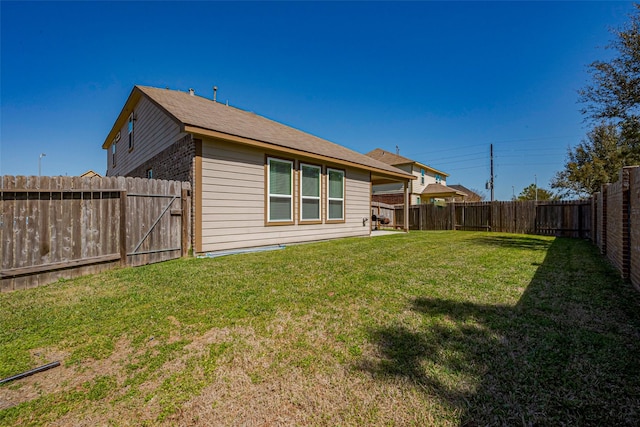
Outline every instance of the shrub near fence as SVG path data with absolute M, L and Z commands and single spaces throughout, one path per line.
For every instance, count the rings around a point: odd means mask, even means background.
M 179 257 L 186 254 L 190 240 L 190 187 L 188 183 L 120 177 L 91 178 L 71 177 L 45 177 L 3 176 L 0 183 L 0 290 L 5 291 L 32 287 L 53 282 L 61 278 L 69 278 L 101 271 L 121 265 L 141 265 Z

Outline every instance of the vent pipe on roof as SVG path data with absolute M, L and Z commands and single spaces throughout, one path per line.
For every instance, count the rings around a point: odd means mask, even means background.
M 193 88 L 189 88 L 189 93 L 192 97 L 193 96 L 195 95 L 195 92 Z
M 218 90 L 217 86 L 213 86 L 213 102 L 216 102 L 217 88 Z
M 396 155 L 399 155 L 400 151 L 399 147 L 400 146 L 396 145 Z

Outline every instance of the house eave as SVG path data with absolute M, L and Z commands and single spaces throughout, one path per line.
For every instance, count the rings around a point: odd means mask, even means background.
M 414 164 L 419 166 L 420 167 L 430 171 L 438 174 L 445 177 L 451 176 L 450 175 L 442 171 L 436 169 L 430 166 L 423 164 L 419 162 L 414 162 Z
M 142 97 L 142 93 L 135 87 L 134 87 L 129 96 L 116 120 L 115 121 L 102 146 L 103 149 L 109 149 L 117 133 L 122 127 L 128 118 L 134 107 L 139 101 Z
M 417 179 L 414 175 L 398 170 L 398 172 L 385 170 L 346 160 L 318 154 L 266 142 L 213 130 L 186 124 L 180 127 L 183 132 L 190 133 L 196 136 L 215 138 L 263 149 L 308 158 L 356 168 L 368 171 L 372 173 L 372 181 L 375 174 L 376 179 L 382 180 L 387 179 L 395 182 L 400 181 L 407 181 Z

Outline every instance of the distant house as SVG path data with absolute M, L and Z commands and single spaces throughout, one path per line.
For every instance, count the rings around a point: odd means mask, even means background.
M 87 178 L 97 177 L 101 177 L 101 175 L 92 170 L 89 170 L 80 175 L 80 177 Z
M 191 182 L 193 194 L 193 247 L 196 253 L 355 236 L 368 236 L 371 229 L 370 212 L 371 186 L 383 182 L 392 182 L 406 188 L 414 177 L 409 173 L 336 144 L 254 114 L 198 96 L 192 90 L 186 92 L 135 85 L 102 146 L 107 152 L 107 176 L 128 176 L 187 181 Z
M 433 203 L 452 199 L 456 197 L 464 198 L 466 193 L 446 186 L 446 179 L 449 175 L 422 163 L 379 148 L 377 148 L 366 154 L 371 158 L 395 167 L 413 175 L 416 178 L 410 184 L 409 190 L 410 194 L 410 202 L 412 205 L 424 203 Z M 398 183 L 387 183 L 385 184 L 373 185 L 372 192 L 372 200 L 390 204 L 403 204 L 403 187 Z
M 475 202 L 479 202 L 484 200 L 484 196 L 483 196 L 468 188 L 462 185 L 459 184 L 455 185 L 448 185 L 448 187 L 452 188 L 466 194 L 466 196 L 462 197 L 455 197 L 455 201 Z

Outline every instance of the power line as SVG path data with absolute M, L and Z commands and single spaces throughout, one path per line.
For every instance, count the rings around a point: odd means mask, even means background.
M 474 166 L 459 168 L 448 168 L 448 171 L 456 171 L 474 169 L 482 169 L 486 168 L 486 165 L 483 165 L 479 166 Z
M 494 140 L 492 144 L 497 145 L 515 142 L 531 142 L 548 140 L 559 139 L 580 138 L 583 136 L 567 135 L 560 135 L 556 136 L 548 136 L 532 138 L 509 139 L 503 140 Z M 461 146 L 450 147 L 437 150 L 419 151 L 410 152 L 406 155 L 410 156 L 431 155 L 435 153 L 451 152 L 463 150 L 474 147 L 486 147 L 485 143 L 477 143 L 473 144 L 469 144 Z M 554 149 L 542 149 L 533 147 L 529 148 L 509 148 L 495 147 L 500 149 L 500 151 L 525 151 L 556 150 Z M 563 146 L 562 150 L 566 150 L 568 148 Z

